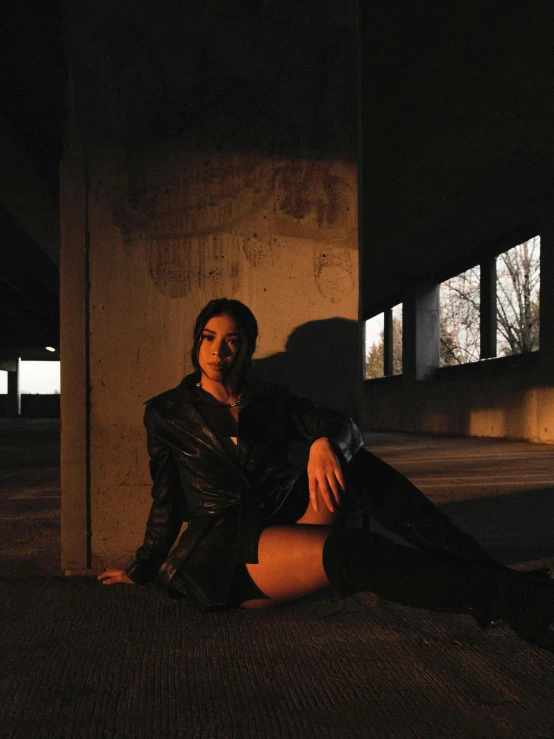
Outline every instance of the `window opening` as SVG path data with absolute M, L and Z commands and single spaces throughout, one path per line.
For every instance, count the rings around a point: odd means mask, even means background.
M 400 303 L 393 307 L 391 312 L 392 316 L 392 323 L 391 327 L 392 333 L 392 375 L 397 375 L 402 374 L 402 352 L 403 330 L 403 304 Z
M 364 375 L 365 379 L 373 379 L 385 376 L 402 374 L 402 302 L 365 322 L 365 370 Z
M 450 366 L 474 362 L 480 360 L 480 266 L 476 266 L 440 284 L 440 366 Z
M 384 313 L 380 313 L 365 322 L 365 370 L 364 375 L 365 379 L 374 379 L 384 376 Z
M 499 255 L 496 261 L 496 294 L 497 346 L 497 356 L 507 356 L 535 351 L 539 349 L 540 303 L 540 236 L 536 236 Z
M 19 380 L 20 394 L 60 394 L 60 361 L 20 361 L 19 368 Z
M 8 394 L 8 372 L 4 370 L 0 370 L 0 395 L 4 395 Z

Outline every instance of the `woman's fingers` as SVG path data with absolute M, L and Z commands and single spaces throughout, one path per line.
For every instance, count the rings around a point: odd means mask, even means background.
M 128 576 L 124 569 L 107 569 L 97 577 L 97 580 L 102 581 L 103 585 L 108 585 L 120 583 L 127 584 L 135 584 Z
M 319 510 L 318 495 L 322 498 L 330 511 L 334 513 L 340 504 L 340 499 L 345 487 L 344 479 L 340 465 L 328 439 L 321 438 L 312 444 L 308 466 L 309 491 L 312 506 L 315 511 Z
M 337 460 L 333 470 L 333 478 L 335 482 L 335 486 L 333 489 L 336 495 L 337 502 L 340 502 L 340 498 L 344 492 L 345 488 L 345 482 L 341 467 L 340 466 Z
M 340 500 L 343 490 L 342 486 L 334 471 L 325 477 L 324 484 L 323 496 L 329 509 L 334 512 L 340 505 Z
M 120 572 L 120 570 L 119 570 L 108 568 L 96 578 L 101 581 L 103 580 L 115 578 Z
M 330 511 L 334 513 L 340 505 L 341 496 L 344 490 L 344 481 L 339 466 L 337 475 L 337 470 L 318 471 L 309 476 L 309 483 L 310 499 L 312 506 L 315 511 L 319 511 L 319 503 L 318 498 L 321 497 Z
M 309 492 L 310 500 L 313 510 L 317 512 L 319 511 L 318 490 L 318 486 L 317 479 L 313 475 L 308 472 L 309 488 Z

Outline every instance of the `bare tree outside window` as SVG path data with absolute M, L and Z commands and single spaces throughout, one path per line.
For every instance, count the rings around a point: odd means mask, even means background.
M 383 377 L 384 373 L 384 313 L 380 313 L 367 321 L 365 325 L 365 379 L 373 379 Z
M 384 314 L 381 313 L 366 322 L 366 332 L 365 379 L 374 379 L 384 376 L 385 359 L 384 354 Z M 392 375 L 402 374 L 402 302 L 392 308 L 392 352 L 393 356 L 392 367 Z
M 449 366 L 477 361 L 480 359 L 480 267 L 476 266 L 440 284 L 440 366 Z
M 536 236 L 499 255 L 496 262 L 497 278 L 497 339 L 498 355 L 503 356 L 526 353 L 539 350 L 540 300 L 540 236 Z
M 402 331 L 403 327 L 403 304 L 400 303 L 392 308 L 392 332 L 393 354 L 393 362 L 392 371 L 393 375 L 402 374 L 403 368 L 403 360 L 402 349 L 403 335 Z
M 535 236 L 496 257 L 496 302 L 497 356 L 506 356 L 531 352 L 539 349 L 540 308 L 540 236 Z M 440 366 L 450 366 L 479 361 L 481 349 L 480 334 L 480 268 L 478 265 L 440 284 Z M 365 376 L 367 380 L 384 376 L 384 314 L 380 314 L 366 322 L 366 350 Z M 393 355 L 392 374 L 402 374 L 402 303 L 392 308 L 392 349 Z

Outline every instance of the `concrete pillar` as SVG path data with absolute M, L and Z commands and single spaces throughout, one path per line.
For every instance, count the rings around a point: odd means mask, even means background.
M 409 382 L 420 381 L 431 377 L 434 371 L 440 365 L 440 312 L 439 297 L 440 289 L 438 285 L 413 289 L 408 292 L 404 301 L 403 310 L 403 375 L 405 380 Z
M 89 346 L 88 259 L 88 229 L 85 161 L 76 122 L 73 89 L 70 81 L 68 97 L 63 159 L 60 168 L 60 365 L 61 383 L 60 404 L 61 426 L 61 536 L 62 540 L 61 567 L 66 574 L 86 574 L 91 567 L 90 542 L 90 419 L 89 378 L 90 356 Z
M 554 218 L 550 210 L 544 218 L 540 230 L 541 243 L 540 258 L 540 310 L 539 365 L 536 380 L 539 389 L 536 395 L 535 406 L 537 427 L 534 433 L 536 438 L 553 443 L 554 439 L 554 291 L 552 287 L 554 283 Z
M 84 159 L 73 136 L 68 140 L 62 173 L 62 368 L 74 354 L 62 388 L 62 450 L 64 517 L 63 539 L 65 570 L 74 572 L 127 563 L 141 541 L 151 498 L 142 418 L 144 400 L 178 383 L 191 366 L 189 356 L 194 317 L 210 298 L 236 297 L 250 306 L 261 325 L 256 368 L 276 379 L 310 388 L 318 400 L 349 409 L 357 405 L 358 299 L 357 182 L 354 91 L 355 85 L 353 14 L 305 7 L 291 1 L 279 9 L 286 15 L 276 35 L 274 7 L 263 4 L 247 29 L 238 5 L 228 0 L 225 24 L 202 3 L 133 5 L 133 23 L 127 23 L 128 3 L 110 1 L 69 13 L 70 42 Z
M 554 283 L 554 219 L 545 219 L 540 230 L 541 243 L 540 262 L 540 280 L 541 284 L 540 297 L 540 336 L 539 340 L 541 364 L 541 372 L 545 378 L 552 380 L 554 376 L 554 291 L 552 287 Z
M 19 360 L 14 360 L 9 367 L 2 367 L 8 370 L 8 389 L 6 415 L 9 417 L 16 417 L 20 415 L 20 404 L 19 381 Z
M 496 357 L 497 353 L 497 339 L 496 335 L 497 331 L 496 306 L 496 258 L 480 264 L 481 275 L 480 280 L 480 357 L 485 358 Z
M 389 376 L 393 374 L 393 324 L 392 309 L 389 308 L 384 311 L 384 375 Z

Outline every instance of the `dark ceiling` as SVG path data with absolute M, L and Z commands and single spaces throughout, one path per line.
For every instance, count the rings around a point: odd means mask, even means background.
M 538 213 L 553 193 L 554 146 L 552 141 L 554 44 L 552 5 L 548 3 L 450 1 L 436 3 L 377 0 L 361 4 L 362 74 L 364 301 L 366 315 L 390 302 L 405 285 L 430 276 L 441 277 L 509 239 L 540 226 Z M 1 112 L 24 147 L 46 191 L 58 202 L 58 169 L 61 153 L 67 71 L 61 6 L 63 2 L 21 0 L 1 19 L 0 40 L 3 56 L 0 72 Z M 58 267 L 5 208 L 0 205 L 0 348 L 59 345 Z M 267 10 L 266 0 L 247 0 L 251 13 L 258 2 Z
M 402 0 L 378 0 L 360 5 L 363 9 L 363 221 L 364 264 L 362 276 L 365 316 L 371 316 L 399 299 L 402 288 L 426 280 L 438 282 L 478 263 L 479 259 L 508 248 L 541 230 L 541 215 L 554 194 L 554 145 L 552 121 L 554 117 L 554 4 L 545 2 L 528 2 L 465 0 L 438 2 L 406 2 Z
M 51 0 L 45 3 L 23 1 L 11 4 L 8 13 L 4 11 L 0 24 L 0 47 L 3 53 L 0 68 L 0 111 L 25 152 L 40 180 L 41 185 L 54 203 L 58 203 L 58 169 L 62 148 L 62 133 L 66 76 L 62 39 L 61 5 Z M 40 347 L 59 344 L 59 285 L 58 266 L 39 245 L 4 205 L 0 203 L 0 349 L 8 347 Z

